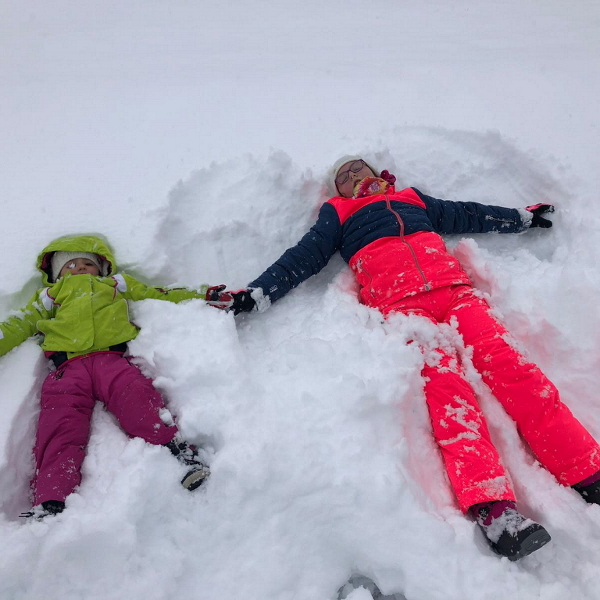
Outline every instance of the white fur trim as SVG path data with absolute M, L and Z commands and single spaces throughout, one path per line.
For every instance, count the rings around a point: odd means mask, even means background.
M 126 292 L 128 287 L 125 279 L 122 274 L 117 274 L 113 276 L 113 278 L 117 283 L 116 289 L 120 292 Z
M 271 305 L 271 301 L 269 297 L 264 295 L 262 288 L 251 288 L 249 289 L 251 297 L 255 300 L 256 306 L 256 310 L 259 312 L 265 312 Z

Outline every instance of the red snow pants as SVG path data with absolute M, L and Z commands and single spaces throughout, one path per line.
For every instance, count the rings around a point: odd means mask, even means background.
M 152 444 L 165 444 L 172 440 L 177 432 L 176 426 L 168 426 L 160 420 L 159 412 L 164 406 L 164 401 L 149 379 L 144 376 L 137 367 L 119 353 L 111 352 L 100 352 L 69 360 L 47 376 L 42 387 L 40 412 L 34 453 L 36 464 L 36 473 L 32 483 L 36 505 L 47 500 L 64 500 L 81 481 L 81 466 L 83 462 L 90 433 L 90 424 L 95 401 L 100 400 L 116 418 L 126 433 L 133 437 L 140 437 Z
M 470 286 L 458 285 L 419 294 L 395 303 L 386 313 L 399 312 L 424 316 L 437 323 L 455 323 L 467 347 L 472 347 L 472 362 L 486 384 L 516 424 L 520 434 L 530 447 L 540 463 L 562 484 L 569 486 L 579 482 L 600 470 L 600 446 L 560 400 L 558 390 L 536 365 L 530 362 L 507 342 L 508 332 L 490 313 L 490 308 L 486 301 L 476 296 Z M 426 364 L 422 372 L 426 382 L 424 388 L 435 439 L 440 448 L 450 481 L 462 511 L 466 512 L 472 505 L 493 500 L 515 500 L 513 489 L 498 453 L 491 440 L 484 417 L 471 386 L 464 377 L 457 355 L 438 348 L 436 364 Z

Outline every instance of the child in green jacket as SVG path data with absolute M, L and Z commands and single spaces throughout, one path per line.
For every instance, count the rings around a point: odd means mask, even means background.
M 116 264 L 109 246 L 99 237 L 87 235 L 59 238 L 47 246 L 38 257 L 37 265 L 42 274 L 43 284 L 23 310 L 0 324 L 0 357 L 35 334 L 42 334 L 41 347 L 56 367 L 43 382 L 41 404 L 34 451 L 36 469 L 33 481 L 34 508 L 23 516 L 39 518 L 64 511 L 66 498 L 80 482 L 82 465 L 89 437 L 92 412 L 96 400 L 102 401 L 128 435 L 142 438 L 150 443 L 164 445 L 189 469 L 181 482 L 189 491 L 198 488 L 210 474 L 209 468 L 199 460 L 197 451 L 180 437 L 175 424 L 163 422 L 160 415 L 164 408 L 164 400 L 153 385 L 125 355 L 128 342 L 136 337 L 139 329 L 129 321 L 128 300 L 157 299 L 178 302 L 194 298 L 205 299 L 208 286 L 202 286 L 197 290 L 181 288 L 165 289 L 148 286 L 128 275 L 116 273 Z

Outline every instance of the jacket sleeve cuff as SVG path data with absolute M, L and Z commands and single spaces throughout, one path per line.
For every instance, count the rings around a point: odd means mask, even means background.
M 522 230 L 526 230 L 526 229 L 530 228 L 533 217 L 533 214 L 529 211 L 523 208 L 518 208 L 517 210 L 521 219 L 522 223 Z
M 256 304 L 255 309 L 259 312 L 265 312 L 271 305 L 271 301 L 269 297 L 264 295 L 262 288 L 248 288 L 249 293 Z

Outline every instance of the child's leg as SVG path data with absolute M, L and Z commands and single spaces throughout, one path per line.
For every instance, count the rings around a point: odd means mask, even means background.
M 151 380 L 145 377 L 137 367 L 121 356 L 113 354 L 99 354 L 89 358 L 93 363 L 94 380 L 98 396 L 115 416 L 127 434 L 141 438 L 152 444 L 165 445 L 180 462 L 189 468 L 181 483 L 187 489 L 192 491 L 198 488 L 210 474 L 210 470 L 200 460 L 194 448 L 176 437 L 178 427 L 166 425 L 160 418 L 160 410 L 164 408 L 163 398 L 154 387 Z
M 81 361 L 75 361 L 54 372 L 50 373 L 44 382 L 41 394 L 41 406 L 34 452 L 36 463 L 36 472 L 33 483 L 35 500 L 33 504 L 38 505 L 48 500 L 64 501 L 80 482 L 81 478 L 80 471 L 89 437 L 90 423 L 94 402 L 91 392 L 91 380 Z
M 485 419 L 470 384 L 465 380 L 456 357 L 438 350 L 439 360 L 437 365 L 426 364 L 422 372 L 425 382 L 425 393 L 435 439 L 440 448 L 450 481 L 458 500 L 461 511 L 466 512 L 472 505 L 497 500 L 515 500 L 515 496 L 499 455 L 490 438 Z
M 463 337 L 465 344 L 473 348 L 473 363 L 485 382 L 510 416 L 514 419 L 522 436 L 529 445 L 542 465 L 546 468 L 564 485 L 573 485 L 600 470 L 600 446 L 561 401 L 557 389 L 535 364 L 529 362 L 509 344 L 507 330 L 490 313 L 490 307 L 484 300 L 475 296 L 471 291 L 456 300 L 454 307 L 448 314 L 448 319 L 456 317 L 459 331 Z
M 509 478 L 503 466 L 499 455 L 490 438 L 485 419 L 471 386 L 465 379 L 457 356 L 439 349 L 432 353 L 428 353 L 422 375 L 425 381 L 424 389 L 435 439 L 441 451 L 448 475 L 462 511 L 466 512 L 472 505 L 493 501 L 515 499 Z M 445 313 L 451 294 L 449 287 L 406 299 L 394 305 L 394 311 L 426 317 L 435 323 Z
M 151 380 L 145 377 L 136 366 L 120 355 L 109 353 L 100 353 L 84 359 L 91 362 L 94 386 L 98 399 L 104 402 L 108 410 L 115 416 L 125 432 L 132 437 L 139 437 L 152 444 L 163 445 L 173 440 L 177 432 L 176 426 L 165 424 L 160 417 L 160 412 L 165 406 L 162 396 L 154 387 Z

